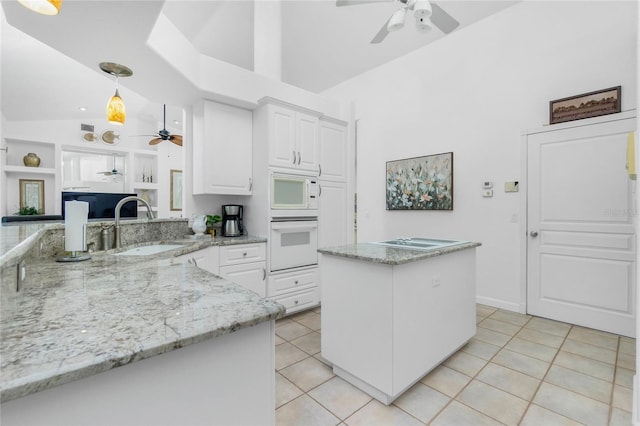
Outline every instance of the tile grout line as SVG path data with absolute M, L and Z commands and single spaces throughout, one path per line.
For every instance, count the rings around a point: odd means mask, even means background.
M 486 368 L 501 351 L 506 349 L 506 347 L 531 321 L 536 316 L 532 316 L 525 322 L 521 325 L 501 319 L 489 318 L 501 309 L 496 309 L 486 316 L 479 315 L 477 316 L 480 320 L 476 322 L 476 327 L 482 327 L 478 325 L 487 319 L 490 319 L 519 327 L 515 333 L 511 336 L 489 328 L 483 327 L 487 330 L 502 334 L 510 337 L 503 345 L 499 346 L 499 350 L 487 360 L 465 351 L 460 348 L 456 353 L 461 351 L 469 355 L 480 359 L 486 361 L 484 365 L 475 375 L 471 376 L 469 381 L 456 393 L 452 397 L 422 382 L 422 384 L 449 398 L 449 400 L 426 424 L 431 424 L 444 411 L 451 406 L 452 400 L 473 411 L 502 423 L 493 417 L 461 402 L 456 400 L 460 395 L 474 380 L 521 399 L 525 399 L 508 391 L 497 388 L 490 384 L 478 379 L 479 374 Z M 533 402 L 543 383 L 550 383 L 545 381 L 561 350 L 568 339 L 572 331 L 577 325 L 566 323 L 569 327 L 562 340 L 557 348 L 541 343 L 521 337 L 520 338 L 533 344 L 539 345 L 551 348 L 555 350 L 555 354 L 549 362 L 544 375 L 541 380 L 526 373 L 498 364 L 502 367 L 510 370 L 533 378 L 540 381 L 537 386 L 530 399 L 526 400 L 527 404 L 519 420 L 518 424 L 520 424 L 534 403 Z M 334 375 L 305 392 L 304 390 L 283 375 L 282 377 L 292 384 L 303 393 L 277 408 L 281 408 L 305 395 L 309 396 L 308 397 L 333 416 L 338 419 L 340 423 L 346 423 L 346 420 L 362 410 L 372 402 L 375 398 L 370 398 L 367 402 L 343 419 L 308 393 L 338 376 Z M 611 383 L 611 389 L 608 407 L 608 423 L 610 423 L 613 415 L 613 400 L 615 388 L 615 380 L 618 369 L 618 360 L 621 350 L 622 341 L 621 336 L 616 335 L 617 342 L 616 349 L 616 359 L 615 357 L 613 376 Z M 297 364 L 309 358 L 313 358 L 332 368 L 325 363 L 315 358 L 315 355 L 321 354 L 321 351 L 316 354 L 310 354 L 297 346 L 289 340 L 279 337 L 283 339 L 283 343 L 289 343 L 307 355 L 304 359 L 295 362 L 281 369 Z M 407 411 L 396 405 L 394 401 L 391 405 L 423 424 L 425 423 Z M 580 393 L 564 387 L 560 386 L 561 388 L 598 402 L 603 402 Z M 314 330 L 292 318 L 290 320 L 321 335 L 321 330 Z M 597 379 L 604 380 L 592 375 L 584 372 L 567 368 L 570 370 L 583 375 Z M 573 418 L 566 416 L 548 408 L 544 408 L 566 419 L 573 420 Z M 597 359 L 581 354 L 573 354 L 595 361 L 606 363 Z M 581 342 L 579 339 L 578 342 L 597 347 L 606 349 L 608 348 L 599 345 L 595 345 L 589 342 Z M 480 343 L 492 345 L 492 343 L 477 339 Z M 533 328 L 533 330 L 553 335 L 537 328 Z M 542 358 L 531 357 L 540 361 L 548 362 Z M 292 340 L 311 334 L 307 333 Z M 529 356 L 516 351 L 514 352 L 524 356 Z M 314 312 L 315 313 L 321 316 L 321 312 Z M 440 364 L 444 365 L 445 360 Z M 458 372 L 465 375 L 464 372 Z M 279 370 L 275 370 L 280 374 Z
M 565 335 L 562 342 L 558 347 L 546 370 L 530 400 L 526 409 L 523 414 L 518 423 L 519 424 L 523 421 L 524 417 L 529 410 L 543 383 L 546 383 L 545 380 L 558 355 L 560 352 L 562 347 L 566 341 L 574 325 L 569 324 L 570 326 Z M 554 413 L 565 418 L 582 423 L 577 420 L 569 417 L 545 407 L 541 407 Z

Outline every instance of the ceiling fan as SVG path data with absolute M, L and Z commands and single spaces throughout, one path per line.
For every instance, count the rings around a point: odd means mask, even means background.
M 97 174 L 102 174 L 106 176 L 118 176 L 118 175 L 122 176 L 125 174 L 124 173 L 116 169 L 116 155 L 114 155 L 113 158 L 113 169 L 110 171 L 97 172 Z
M 433 24 L 446 34 L 449 33 L 459 26 L 459 22 L 452 17 L 439 6 L 428 0 L 389 0 L 395 1 L 401 4 L 401 8 L 397 10 L 393 13 L 375 36 L 370 43 L 375 44 L 382 42 L 390 32 L 399 30 L 404 27 L 407 11 L 413 11 L 418 31 L 425 32 L 431 30 Z M 336 0 L 336 6 L 346 6 L 357 5 L 365 3 L 379 3 L 381 0 Z
M 157 136 L 149 142 L 149 145 L 154 145 L 158 144 L 163 141 L 169 141 L 177 145 L 182 146 L 182 135 L 171 135 L 169 131 L 166 128 L 166 103 L 163 106 L 164 115 L 163 122 L 163 129 L 159 131 L 156 135 L 148 135 L 151 136 Z

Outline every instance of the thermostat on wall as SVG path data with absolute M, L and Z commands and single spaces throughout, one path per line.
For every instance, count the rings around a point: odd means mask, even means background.
M 485 189 L 489 189 L 493 188 L 493 182 L 491 181 L 483 181 L 482 183 L 482 187 Z

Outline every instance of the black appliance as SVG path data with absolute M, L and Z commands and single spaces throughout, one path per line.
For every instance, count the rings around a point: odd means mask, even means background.
M 243 218 L 243 205 L 222 205 L 222 227 L 221 225 L 222 236 L 232 237 L 244 235 Z
M 94 219 L 115 218 L 115 207 L 120 200 L 128 196 L 135 196 L 138 194 L 132 193 L 110 193 L 88 192 L 62 192 L 62 216 L 64 219 L 65 211 L 65 201 L 84 201 L 89 203 L 89 208 L 88 219 Z M 120 214 L 120 218 L 137 218 L 137 201 L 131 201 L 124 204 L 121 209 Z

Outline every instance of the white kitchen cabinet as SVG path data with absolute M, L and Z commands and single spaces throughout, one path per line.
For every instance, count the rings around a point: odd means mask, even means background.
M 317 306 L 320 302 L 320 295 L 318 269 L 317 267 L 309 268 L 287 272 L 273 273 L 269 275 L 267 296 L 280 303 L 286 308 L 286 313 L 288 314 L 312 307 Z
M 269 153 L 269 166 L 312 172 L 314 174 L 319 172 L 318 163 L 319 159 L 318 146 L 318 117 L 313 114 L 274 104 L 266 104 L 267 118 Z
M 266 243 L 252 243 L 248 244 L 238 244 L 223 246 L 214 246 L 179 256 L 178 259 L 218 275 L 255 292 L 263 297 L 267 297 L 266 280 Z
M 211 194 L 252 195 L 252 149 L 253 127 L 252 112 L 248 110 L 207 100 L 204 100 L 193 107 L 193 194 Z
M 219 275 L 255 292 L 263 297 L 267 297 L 266 280 L 266 243 L 258 243 L 256 244 L 247 244 L 224 246 L 220 246 L 219 260 L 220 264 Z
M 347 128 L 346 123 L 336 121 L 325 118 L 321 118 L 319 122 L 319 178 L 323 180 L 328 180 L 346 182 L 348 169 L 347 166 L 348 155 L 347 146 Z
M 321 181 L 319 189 L 318 234 L 318 247 L 324 247 L 344 245 L 348 243 L 348 209 L 349 207 L 347 189 L 347 184 L 342 182 L 326 181 Z
M 243 264 L 228 266 L 221 266 L 219 274 L 222 277 L 253 291 L 262 297 L 266 297 L 266 261 L 254 262 Z
M 219 246 L 212 246 L 196 251 L 179 256 L 176 258 L 183 261 L 215 274 L 219 274 Z

